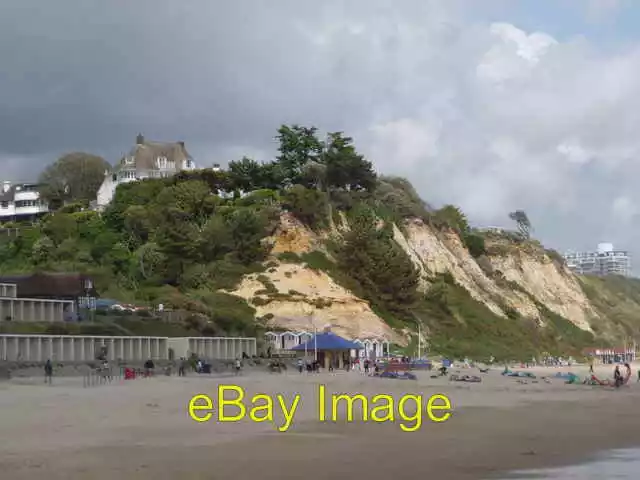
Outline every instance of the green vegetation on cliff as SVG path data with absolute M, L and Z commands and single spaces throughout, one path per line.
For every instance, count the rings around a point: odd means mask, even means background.
M 509 310 L 509 318 L 501 318 L 475 300 L 447 274 L 434 277 L 427 295 L 419 291 L 419 272 L 406 252 L 393 240 L 393 222 L 402 229 L 406 218 L 419 218 L 435 228 L 456 231 L 474 258 L 487 254 L 483 237 L 471 229 L 463 213 L 453 205 L 434 210 L 420 198 L 408 181 L 394 177 L 378 177 L 369 162 L 357 152 L 350 138 L 336 132 L 321 142 L 314 127 L 282 126 L 278 131 L 279 156 L 263 164 L 248 158 L 230 162 L 226 171 L 202 170 L 182 173 L 170 178 L 152 179 L 120 185 L 111 204 L 103 214 L 86 210 L 86 191 L 76 198 L 64 198 L 66 205 L 14 238 L 3 238 L 0 244 L 0 272 L 4 274 L 37 270 L 52 271 L 78 271 L 92 275 L 102 296 L 142 304 L 158 304 L 188 312 L 188 316 L 178 325 L 156 327 L 178 334 L 254 334 L 259 327 L 253 307 L 240 298 L 220 291 L 233 289 L 246 274 L 263 271 L 271 248 L 265 239 L 273 233 L 282 212 L 286 210 L 315 231 L 328 231 L 346 216 L 350 228 L 326 242 L 328 255 L 316 251 L 300 257 L 284 253 L 281 260 L 306 262 L 310 267 L 328 272 L 336 281 L 370 303 L 373 309 L 394 328 L 415 330 L 416 322 L 422 322 L 434 350 L 445 355 L 529 359 L 535 352 L 576 352 L 593 340 L 568 321 L 545 310 L 545 327 L 541 327 Z M 102 327 L 111 332 L 150 333 L 150 320 L 102 319 Z M 57 178 L 55 168 L 49 168 L 46 178 Z M 53 185 L 48 191 L 59 192 Z

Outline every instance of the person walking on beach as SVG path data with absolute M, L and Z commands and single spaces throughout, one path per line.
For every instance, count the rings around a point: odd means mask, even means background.
M 297 361 L 297 365 L 299 373 L 303 373 L 303 362 L 301 358 L 300 357 Z
M 241 362 L 239 358 L 238 357 L 235 361 L 235 374 L 238 375 L 240 374 L 241 370 Z
M 181 356 L 179 365 L 178 374 L 180 376 L 186 376 L 186 368 L 187 362 L 185 358 Z
M 52 377 L 53 369 L 52 363 L 50 359 L 48 359 L 45 364 L 44 368 L 45 376 L 45 383 L 47 383 L 51 385 L 52 381 Z
M 369 373 L 369 370 L 370 364 L 368 359 L 365 359 L 363 363 L 364 365 L 364 370 L 366 375 L 370 374 Z

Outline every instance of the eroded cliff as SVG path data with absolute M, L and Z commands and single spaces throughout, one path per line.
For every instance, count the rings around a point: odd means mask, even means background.
M 413 219 L 393 227 L 393 238 L 408 255 L 420 273 L 419 291 L 428 293 L 438 274 L 449 273 L 457 285 L 463 288 L 471 298 L 485 306 L 496 316 L 507 319 L 516 312 L 518 317 L 531 320 L 542 328 L 546 321 L 545 311 L 549 311 L 567 320 L 584 331 L 593 332 L 592 325 L 607 321 L 599 308 L 592 303 L 578 278 L 559 261 L 534 242 L 515 243 L 499 236 L 487 236 L 487 254 L 475 259 L 455 231 L 436 228 L 419 219 Z M 325 271 L 314 270 L 303 261 L 286 259 L 288 253 L 303 255 L 320 250 L 332 258 L 324 244 L 329 235 L 315 233 L 290 214 L 283 214 L 279 226 L 271 238 L 273 259 L 270 267 L 264 274 L 247 276 L 233 293 L 247 300 L 267 322 L 269 326 L 291 329 L 321 328 L 329 324 L 337 331 L 349 337 L 385 337 L 402 344 L 407 344 L 406 331 L 395 330 L 362 299 L 337 282 Z M 346 225 L 338 229 L 333 228 L 332 235 L 339 235 Z M 599 328 L 608 331 L 618 330 Z

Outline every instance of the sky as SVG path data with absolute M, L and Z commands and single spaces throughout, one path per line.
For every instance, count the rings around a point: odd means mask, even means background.
M 70 150 L 97 153 L 112 163 L 132 147 L 138 132 L 153 140 L 183 141 L 199 166 L 205 167 L 246 156 L 269 161 L 275 154 L 274 136 L 279 125 L 294 123 L 347 133 L 380 173 L 409 177 L 423 198 L 435 206 L 451 203 L 460 206 L 474 225 L 510 227 L 509 212 L 519 208 L 528 212 L 536 237 L 557 251 L 594 249 L 598 242 L 611 242 L 640 258 L 640 189 L 636 187 L 640 172 L 640 34 L 640 3 L 632 0 L 285 0 L 226 2 L 210 0 L 108 0 L 4 0 L 0 2 L 0 163 L 3 180 L 33 181 L 44 166 Z

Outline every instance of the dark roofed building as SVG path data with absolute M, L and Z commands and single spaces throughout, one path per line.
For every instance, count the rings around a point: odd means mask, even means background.
M 182 170 L 195 170 L 195 163 L 186 149 L 184 142 L 160 142 L 146 140 L 140 133 L 136 139 L 136 144 L 127 155 L 123 156 L 110 172 L 105 172 L 105 179 L 97 194 L 97 208 L 103 208 L 109 204 L 119 184 L 150 178 L 160 178 L 172 176 Z
M 96 297 L 97 295 L 92 279 L 85 275 L 74 273 L 49 273 L 39 272 L 30 275 L 8 276 L 0 276 L 0 283 L 13 284 L 17 285 L 17 298 L 24 298 L 58 300 L 69 300 L 74 301 L 76 309 L 83 307 L 86 301 L 86 297 Z

